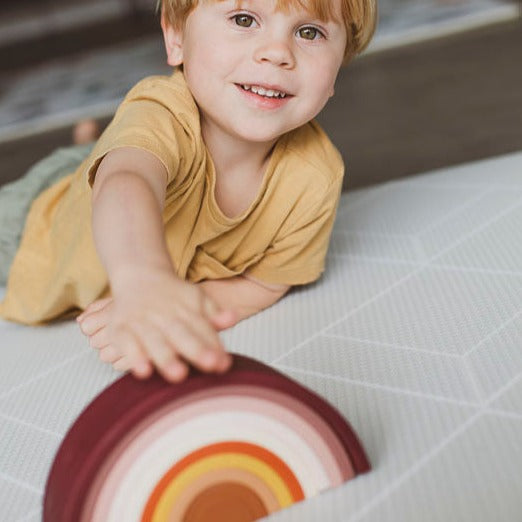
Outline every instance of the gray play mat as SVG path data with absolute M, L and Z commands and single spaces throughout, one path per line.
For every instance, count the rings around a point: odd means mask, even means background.
M 343 486 L 272 516 L 270 521 L 387 522 L 517 522 L 522 511 L 522 237 L 522 152 L 416 176 L 342 195 L 325 274 L 317 284 L 293 291 L 273 307 L 222 334 L 227 348 L 266 362 L 328 399 L 349 421 L 365 446 L 373 470 Z M 55 453 L 66 432 L 84 407 L 120 375 L 99 361 L 73 321 L 35 329 L 0 321 L 0 519 L 12 522 L 39 522 L 45 481 Z

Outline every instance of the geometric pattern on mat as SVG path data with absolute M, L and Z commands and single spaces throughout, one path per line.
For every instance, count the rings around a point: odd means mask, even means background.
M 325 274 L 318 283 L 292 291 L 280 303 L 221 334 L 229 350 L 262 360 L 321 395 L 343 414 L 358 434 L 372 465 L 371 471 L 339 487 L 269 517 L 275 521 L 463 521 L 520 520 L 522 484 L 522 258 L 522 152 L 397 180 L 342 195 Z M 0 500 L 4 521 L 40 521 L 44 484 L 55 453 L 66 432 L 84 407 L 121 374 L 100 362 L 72 321 L 34 329 L 0 321 Z

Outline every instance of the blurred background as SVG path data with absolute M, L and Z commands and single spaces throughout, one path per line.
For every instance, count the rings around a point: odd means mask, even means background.
M 353 189 L 387 180 L 522 149 L 522 26 L 520 1 L 510 0 L 379 0 L 379 23 L 375 39 L 368 50 L 340 73 L 335 96 L 318 118 L 343 155 L 347 165 L 345 189 Z M 125 94 L 139 79 L 152 74 L 168 74 L 158 17 L 155 13 L 155 0 L 1 0 L 0 16 L 0 184 L 18 178 L 35 162 L 58 147 L 70 144 L 72 125 L 83 118 L 96 118 L 104 128 Z

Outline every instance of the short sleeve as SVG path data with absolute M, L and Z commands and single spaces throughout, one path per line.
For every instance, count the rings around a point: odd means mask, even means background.
M 324 270 L 326 256 L 341 192 L 341 183 L 331 186 L 329 190 L 317 201 L 304 210 L 301 214 L 292 221 L 292 226 L 285 231 L 283 227 L 263 256 L 260 261 L 248 269 L 248 274 L 260 280 L 268 283 L 294 285 L 305 284 L 312 282 L 318 279 Z
M 90 156 L 89 160 L 86 164 L 86 175 L 89 185 L 93 185 L 97 169 L 104 156 L 112 150 L 123 147 L 135 147 L 148 151 L 157 157 L 166 168 L 169 184 L 182 173 L 179 168 L 190 163 L 190 156 L 195 155 L 195 148 L 192 129 L 187 124 L 187 118 L 180 118 L 176 111 L 178 107 L 181 112 L 185 109 L 183 105 L 184 99 L 179 102 L 166 86 L 149 86 L 140 89 L 138 84 L 129 94 L 118 109 L 112 121 L 99 139 Z

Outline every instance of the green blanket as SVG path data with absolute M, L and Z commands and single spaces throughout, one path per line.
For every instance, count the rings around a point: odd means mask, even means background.
M 41 192 L 65 176 L 72 173 L 88 155 L 93 148 L 93 144 L 86 144 L 60 148 L 33 166 L 22 178 L 0 187 L 0 285 L 5 285 L 11 264 L 21 239 L 26 217 L 32 203 Z

